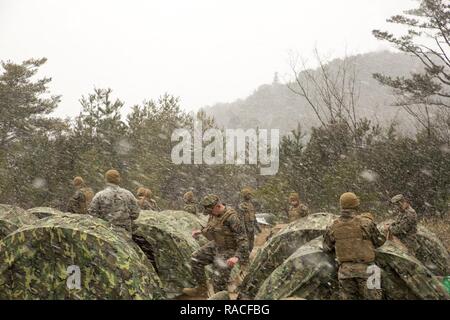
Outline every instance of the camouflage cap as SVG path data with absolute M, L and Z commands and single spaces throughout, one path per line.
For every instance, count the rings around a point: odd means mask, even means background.
M 405 200 L 405 197 L 401 194 L 399 194 L 391 198 L 390 202 L 393 204 L 396 204 L 403 200 Z
M 220 202 L 220 200 L 218 196 L 213 194 L 208 194 L 210 195 L 205 196 L 201 202 L 201 204 L 205 209 L 205 211 L 209 211 L 213 209 L 212 208 Z

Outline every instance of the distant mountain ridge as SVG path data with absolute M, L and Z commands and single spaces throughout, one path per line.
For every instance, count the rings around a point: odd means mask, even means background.
M 203 108 L 206 114 L 215 118 L 220 127 L 229 128 L 278 128 L 283 133 L 287 133 L 296 128 L 299 124 L 306 129 L 318 124 L 316 117 L 304 98 L 295 94 L 285 84 L 275 83 L 261 85 L 248 97 L 229 103 L 220 103 Z M 400 108 L 393 106 L 394 98 L 391 89 L 381 86 L 373 77 L 373 73 L 381 73 L 396 76 L 405 76 L 422 68 L 420 62 L 413 58 L 404 54 L 381 51 L 351 56 L 357 68 L 357 82 L 360 88 L 358 113 L 371 119 L 376 120 L 381 124 L 390 121 L 403 112 Z M 337 68 L 344 60 L 336 59 L 328 63 L 331 69 Z

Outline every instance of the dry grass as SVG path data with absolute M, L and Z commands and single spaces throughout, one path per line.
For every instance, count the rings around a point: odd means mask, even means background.
M 447 249 L 448 252 L 450 252 L 450 215 L 447 215 L 443 218 L 424 218 L 421 220 L 421 224 L 437 235 Z

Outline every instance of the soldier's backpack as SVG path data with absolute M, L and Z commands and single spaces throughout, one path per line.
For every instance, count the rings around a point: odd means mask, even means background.
M 375 261 L 375 251 L 372 242 L 368 239 L 364 239 L 364 230 L 362 226 L 363 222 L 360 217 L 356 216 L 349 219 L 339 219 L 334 222 L 331 228 L 333 232 L 336 243 L 335 244 L 336 258 L 340 264 L 345 262 L 364 263 L 369 263 Z
M 82 188 L 79 190 L 83 193 L 85 201 L 80 204 L 81 213 L 83 214 L 87 213 L 87 209 L 88 209 L 91 203 L 94 196 L 94 193 L 91 188 Z

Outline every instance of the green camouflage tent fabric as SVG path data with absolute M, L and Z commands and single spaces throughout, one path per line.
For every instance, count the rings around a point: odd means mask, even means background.
M 322 251 L 322 236 L 303 245 L 289 257 L 277 268 L 272 273 L 264 282 L 258 291 L 255 298 L 257 300 L 276 300 L 294 297 L 309 299 L 338 299 L 337 268 L 333 257 L 327 254 Z
M 0 242 L 0 299 L 161 299 L 165 297 L 158 276 L 144 254 L 123 230 L 114 227 L 102 220 L 86 215 L 66 214 L 49 217 L 38 221 L 34 225 L 21 227 Z M 77 289 L 77 279 L 81 280 Z M 77 274 L 76 268 L 80 268 Z
M 449 253 L 439 238 L 433 233 L 423 226 L 419 224 L 417 234 L 418 248 L 416 254 L 417 259 L 421 261 L 424 265 L 436 275 L 441 276 L 446 276 L 450 274 L 450 257 Z
M 60 215 L 62 214 L 62 212 L 56 209 L 48 207 L 35 207 L 37 208 L 28 209 L 27 211 L 32 214 L 36 216 L 37 218 L 41 219 L 49 217 L 49 216 Z
M 200 215 L 196 216 L 191 214 L 191 216 L 187 215 L 187 212 L 183 211 L 173 210 L 167 210 L 159 212 L 174 220 L 178 220 L 177 225 L 182 231 L 191 235 L 192 230 L 199 229 L 203 226 L 205 226 L 208 220 L 208 216 L 204 215 Z
M 230 300 L 230 297 L 228 291 L 221 291 L 214 294 L 214 295 L 208 298 L 208 300 L 221 300 L 223 301 Z
M 11 206 L 7 205 L 0 205 L 0 240 L 2 239 L 17 229 L 23 226 L 32 224 L 39 220 L 35 216 L 18 207 Z
M 258 250 L 255 257 L 249 266 L 248 271 L 241 285 L 240 290 L 243 294 L 250 297 L 254 297 L 265 279 L 292 254 L 300 247 L 304 244 L 320 236 L 325 232 L 326 226 L 332 223 L 336 216 L 328 213 L 317 213 L 298 220 L 288 225 L 278 233 L 268 240 L 266 244 Z
M 424 226 L 419 224 L 417 230 L 416 238 L 418 246 L 416 252 L 416 258 L 420 261 L 436 276 L 447 276 L 450 271 L 450 257 L 448 251 L 438 237 Z M 384 230 L 387 224 L 391 223 L 394 220 L 387 220 L 379 225 L 380 230 Z
M 145 251 L 151 250 L 151 254 L 154 258 L 155 268 L 163 284 L 163 288 L 169 297 L 179 295 L 183 287 L 190 287 L 195 285 L 191 272 L 190 263 L 192 253 L 205 243 L 206 238 L 199 242 L 193 238 L 191 234 L 192 230 L 201 228 L 201 223 L 199 219 L 190 213 L 182 211 L 164 211 L 160 212 L 148 211 L 141 211 L 139 218 L 136 221 L 137 229 L 135 232 L 136 236 L 143 237 L 147 242 L 150 247 L 142 249 Z
M 396 243 L 388 240 L 387 243 L 377 250 L 376 264 L 382 269 L 381 282 L 385 299 L 425 299 L 430 300 L 445 299 L 449 299 L 449 295 L 446 292 L 441 282 L 417 259 L 409 255 L 400 247 Z
M 254 299 L 283 299 L 292 297 L 308 299 L 339 299 L 339 289 L 335 262 L 333 255 L 327 254 L 322 251 L 322 236 L 301 247 L 287 259 L 265 280 Z M 384 299 L 431 299 L 436 300 L 449 298 L 444 289 L 442 283 L 427 270 L 420 261 L 409 255 L 393 242 L 389 241 L 377 250 L 376 265 L 382 269 L 381 278 L 381 283 Z

